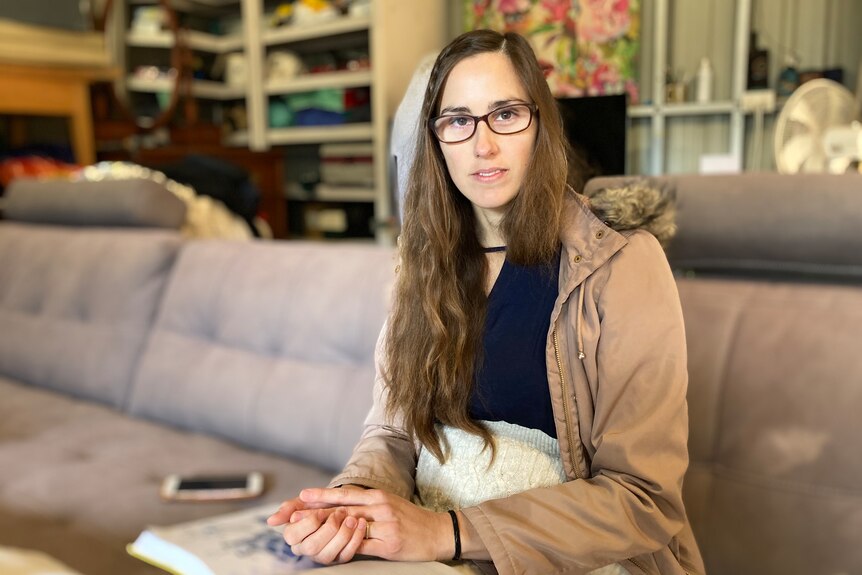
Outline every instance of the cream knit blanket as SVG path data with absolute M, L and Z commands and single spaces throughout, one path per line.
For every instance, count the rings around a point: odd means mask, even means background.
M 494 438 L 496 445 L 496 455 L 492 463 L 490 449 L 485 449 L 480 437 L 449 426 L 439 426 L 438 431 L 449 445 L 448 458 L 443 465 L 426 449 L 420 449 L 416 472 L 417 504 L 439 512 L 472 506 L 488 500 L 506 497 L 533 488 L 556 485 L 566 481 L 557 440 L 540 431 L 504 422 L 484 422 Z M 593 571 L 589 575 L 630 575 L 620 564 L 612 564 Z M 465 573 L 482 573 L 479 569 L 468 562 L 456 566 Z
M 438 426 L 438 431 L 448 444 L 448 458 L 442 466 L 428 450 L 420 450 L 416 473 L 416 487 L 423 506 L 438 511 L 473 506 L 487 500 L 505 497 L 533 488 L 560 484 L 566 480 L 557 441 L 540 430 L 526 428 L 505 422 L 489 422 L 484 423 L 495 438 L 497 450 L 493 464 L 490 449 L 483 450 L 484 444 L 480 437 L 454 427 Z

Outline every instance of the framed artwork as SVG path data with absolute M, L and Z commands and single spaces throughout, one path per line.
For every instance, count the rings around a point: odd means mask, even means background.
M 529 39 L 540 63 L 548 72 L 548 81 L 554 95 L 558 97 L 575 97 L 627 93 L 631 104 L 638 103 L 638 89 L 635 75 L 640 33 L 640 0 L 464 0 L 465 12 L 465 25 L 468 30 L 486 28 L 503 32 L 512 31 L 517 32 Z

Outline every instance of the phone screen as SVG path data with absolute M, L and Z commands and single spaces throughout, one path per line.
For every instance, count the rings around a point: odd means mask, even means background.
M 179 491 L 187 490 L 191 491 L 204 490 L 239 489 L 243 489 L 247 487 L 247 477 L 238 477 L 234 478 L 228 477 L 223 478 L 194 478 L 182 479 L 177 487 Z

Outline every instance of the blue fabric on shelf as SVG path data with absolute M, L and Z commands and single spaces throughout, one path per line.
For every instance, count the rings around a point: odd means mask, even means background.
M 332 125 L 339 125 L 345 123 L 345 118 L 343 113 L 338 112 L 334 112 L 318 109 L 306 109 L 295 112 L 294 121 L 294 125 L 299 126 Z

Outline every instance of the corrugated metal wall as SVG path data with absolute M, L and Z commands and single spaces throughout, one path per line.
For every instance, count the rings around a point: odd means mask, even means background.
M 862 57 L 862 0 L 753 0 L 751 25 L 758 33 L 758 45 L 770 51 L 770 84 L 772 88 L 791 48 L 798 56 L 801 70 L 843 67 L 846 87 L 855 90 Z M 713 68 L 713 100 L 728 100 L 731 96 L 731 77 L 734 36 L 735 3 L 729 0 L 671 0 L 669 12 L 668 64 L 669 70 L 694 78 L 701 58 L 709 57 Z M 697 172 L 701 154 L 728 153 L 729 118 L 726 114 L 713 116 L 673 117 L 667 119 L 665 173 Z M 773 130 L 776 113 L 766 115 L 763 134 L 763 154 L 760 165 L 754 165 L 753 156 L 755 133 L 751 116 L 746 124 L 744 165 L 746 169 L 774 170 Z M 648 168 L 649 124 L 647 120 L 634 120 L 629 135 L 629 169 L 632 173 L 645 172 Z M 649 29 L 652 21 L 653 0 L 643 0 L 644 44 L 640 61 L 641 93 L 650 94 L 652 73 Z
M 770 80 L 773 87 L 790 49 L 799 56 L 799 70 L 841 67 L 844 71 L 844 85 L 852 91 L 856 90 L 862 59 L 862 0 L 754 0 L 752 27 L 759 32 L 758 44 L 770 51 Z M 752 155 L 754 140 L 753 122 L 749 119 L 746 134 L 746 168 L 753 169 L 775 170 L 773 139 L 776 113 L 765 118 L 764 133 L 763 160 L 760 166 L 754 165 Z

